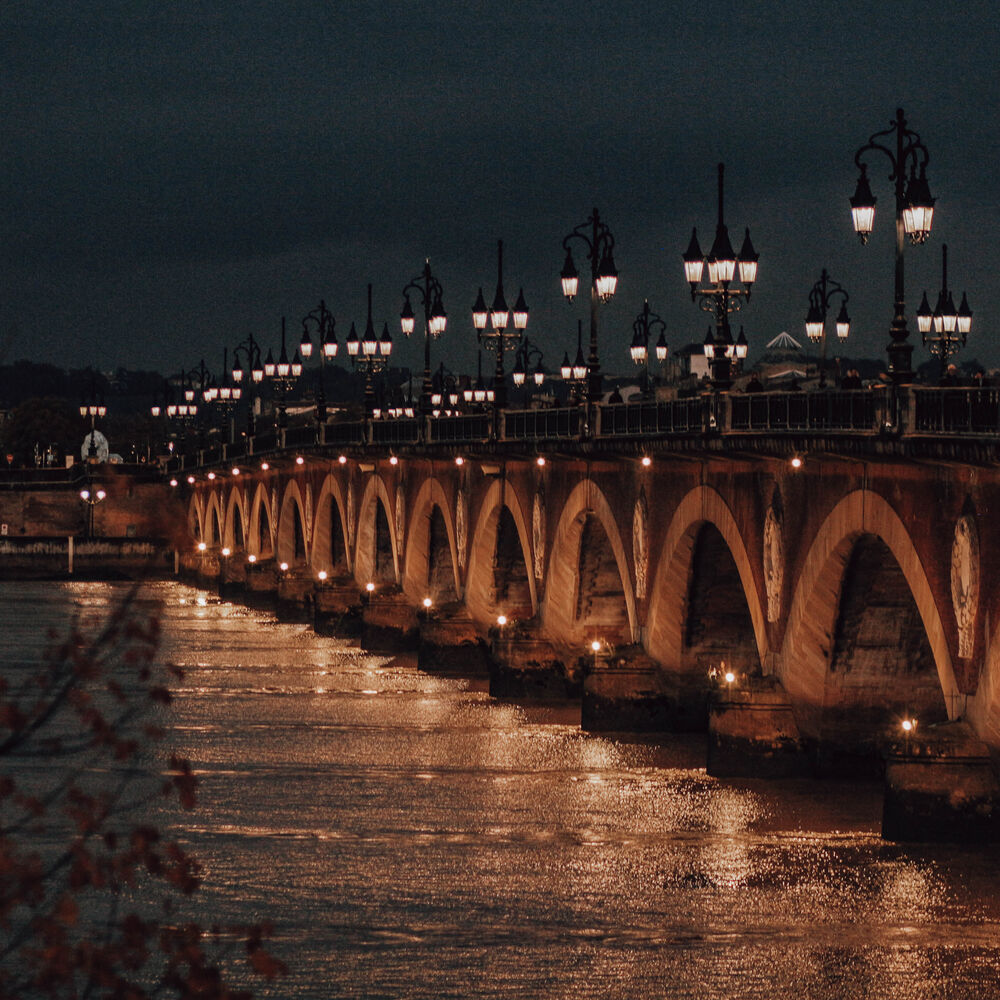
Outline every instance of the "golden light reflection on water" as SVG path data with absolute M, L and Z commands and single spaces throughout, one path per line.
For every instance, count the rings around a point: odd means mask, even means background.
M 1000 867 L 993 856 L 902 848 L 879 841 L 877 796 L 843 785 L 720 782 L 704 774 L 702 749 L 669 740 L 662 746 L 582 734 L 576 724 L 525 706 L 494 702 L 470 681 L 431 677 L 259 612 L 218 603 L 202 592 L 171 584 L 158 588 L 165 601 L 164 652 L 188 669 L 172 705 L 178 750 L 192 757 L 201 780 L 202 809 L 178 818 L 180 833 L 211 873 L 201 897 L 225 923 L 269 917 L 278 925 L 278 948 L 293 970 L 274 997 L 383 996 L 497 998 L 687 997 L 696 1000 L 769 1000 L 790 992 L 804 1000 L 959 1000 L 989 998 L 1000 980 Z M 115 592 L 78 590 L 68 597 L 93 612 Z M 23 636 L 24 591 L 10 602 L 9 631 Z

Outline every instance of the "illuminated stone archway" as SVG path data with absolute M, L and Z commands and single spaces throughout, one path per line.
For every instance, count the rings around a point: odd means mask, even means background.
M 858 489 L 841 500 L 824 521 L 812 542 L 797 583 L 790 608 L 781 661 L 781 680 L 792 701 L 802 728 L 813 734 L 822 734 L 824 714 L 831 709 L 831 669 L 838 654 L 838 621 L 841 617 L 845 579 L 860 544 L 870 552 L 886 551 L 908 588 L 929 648 L 940 689 L 940 714 L 954 719 L 961 711 L 962 699 L 957 686 L 943 625 L 929 582 L 910 535 L 897 514 L 883 497 L 871 491 Z M 909 697 L 915 697 L 907 677 L 887 675 L 879 690 L 889 712 L 897 700 L 901 709 Z
M 572 490 L 561 511 L 548 558 L 543 619 L 548 631 L 558 642 L 579 644 L 591 638 L 600 638 L 616 644 L 638 641 L 638 624 L 633 584 L 624 545 L 609 502 L 598 486 L 592 480 L 584 479 Z
M 312 543 L 309 563 L 317 572 L 324 571 L 328 573 L 351 572 L 353 564 L 351 548 L 347 540 L 349 536 L 346 512 L 346 498 L 338 478 L 330 473 L 323 482 L 314 512 L 311 533 Z
M 306 516 L 302 498 L 297 481 L 288 481 L 282 500 L 277 530 L 277 544 L 276 557 L 279 562 L 291 564 L 308 562 L 308 549 L 306 533 Z
M 516 492 L 498 477 L 491 484 L 484 497 L 478 513 L 470 544 L 465 587 L 465 604 L 473 618 L 483 624 L 493 624 L 499 610 L 514 617 L 533 617 L 538 611 L 538 599 L 534 574 L 529 570 L 532 565 L 531 533 Z M 517 546 L 520 554 L 518 573 L 523 575 L 523 600 L 518 608 L 498 608 L 495 569 L 498 537 L 506 524 L 508 537 L 504 544 L 508 551 Z
M 274 519 L 270 497 L 266 482 L 257 484 L 252 505 L 247 540 L 247 552 L 260 559 L 272 558 L 274 551 Z
M 718 533 L 732 559 L 749 615 L 758 661 L 763 664 L 769 651 L 764 607 L 756 586 L 747 549 L 731 511 L 720 493 L 708 487 L 700 486 L 690 491 L 679 503 L 670 522 L 655 568 L 648 615 L 646 646 L 648 652 L 670 672 L 702 668 L 685 655 L 685 638 L 689 622 L 691 588 L 696 544 L 706 525 Z
M 227 505 L 223 537 L 224 545 L 235 551 L 245 549 L 247 536 L 246 495 L 242 489 L 234 486 L 230 493 Z
M 217 547 L 222 543 L 224 521 L 218 494 L 213 491 L 207 499 L 205 508 L 203 526 L 205 530 L 202 537 L 209 548 Z
M 356 580 L 363 585 L 369 582 L 398 583 L 400 578 L 398 553 L 393 514 L 393 503 L 386 485 L 379 475 L 370 475 L 359 506 L 354 561 Z
M 422 484 L 415 499 L 406 534 L 406 551 L 403 587 L 408 596 L 416 603 L 428 596 L 437 604 L 455 600 L 461 595 L 461 580 L 458 564 L 455 532 L 449 503 L 442 484 L 437 479 L 427 479 Z
M 202 541 L 204 537 L 203 522 L 202 496 L 198 493 L 192 493 L 188 506 L 187 521 L 189 533 L 196 543 Z

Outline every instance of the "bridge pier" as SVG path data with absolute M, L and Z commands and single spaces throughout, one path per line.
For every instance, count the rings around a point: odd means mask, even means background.
M 249 604 L 268 604 L 276 598 L 278 585 L 278 572 L 273 560 L 268 559 L 246 564 L 246 596 Z
M 461 604 L 453 604 L 419 615 L 418 668 L 427 672 L 466 676 L 485 676 L 489 669 L 489 648 L 472 619 Z
M 364 648 L 376 651 L 403 652 L 416 649 L 419 641 L 417 613 L 415 608 L 411 606 L 403 592 L 393 588 L 374 592 L 363 597 L 361 643 Z
M 520 624 L 491 628 L 490 660 L 489 667 L 491 696 L 503 698 L 563 701 L 580 697 L 582 682 L 582 663 L 560 650 L 550 641 L 542 637 L 537 626 Z
M 232 596 L 240 599 L 245 592 L 247 584 L 247 564 L 244 558 L 224 558 L 221 564 L 218 585 L 219 597 L 226 598 Z
M 892 748 L 887 759 L 883 810 L 882 837 L 896 841 L 992 842 L 1000 839 L 1000 786 L 986 745 L 976 738 L 966 722 L 957 722 L 937 726 Z
M 315 587 L 313 611 L 314 615 L 314 630 L 321 635 L 334 635 L 342 637 L 358 637 L 362 630 L 362 597 L 357 583 L 352 576 L 346 575 L 318 582 Z
M 582 728 L 590 731 L 659 733 L 704 731 L 707 723 L 707 694 L 704 684 L 690 682 L 686 679 L 668 674 L 638 646 L 617 650 L 609 656 L 597 656 L 593 665 L 584 678 L 582 689 Z
M 708 722 L 707 772 L 714 777 L 753 777 L 776 778 L 803 776 L 810 772 L 810 766 L 788 697 L 778 682 L 772 677 L 740 678 L 738 687 L 721 679 L 721 686 L 712 698 Z

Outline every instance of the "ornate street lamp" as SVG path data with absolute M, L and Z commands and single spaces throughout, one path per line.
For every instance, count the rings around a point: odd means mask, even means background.
M 430 354 L 430 338 L 440 336 L 446 328 L 447 316 L 443 304 L 443 290 L 439 281 L 434 277 L 427 259 L 422 273 L 414 278 L 403 289 L 404 303 L 400 318 L 402 332 L 408 337 L 415 331 L 415 316 L 410 299 L 411 292 L 419 296 L 419 300 L 423 307 L 424 317 L 424 368 L 420 404 L 420 412 L 425 415 L 430 411 L 431 381 Z
M 569 359 L 568 352 L 564 354 L 564 358 L 560 368 L 560 373 L 562 380 L 570 385 L 570 401 L 579 401 L 583 394 L 583 390 L 588 374 L 588 367 L 582 349 L 582 320 L 578 320 L 578 342 L 576 355 L 572 365 Z
M 251 333 L 248 337 L 234 348 L 234 360 L 231 374 L 234 386 L 246 385 L 248 393 L 247 399 L 248 403 L 247 436 L 253 438 L 255 431 L 255 402 L 254 387 L 260 385 L 264 377 L 264 371 L 259 345 Z M 248 370 L 249 378 L 244 377 Z
M 99 396 L 96 386 L 96 380 L 92 374 L 89 395 L 83 399 L 79 407 L 79 412 L 82 417 L 90 416 L 90 432 L 88 436 L 88 461 L 96 461 L 98 454 L 96 444 L 96 417 L 104 418 L 107 412 L 107 408 L 102 395 Z
M 827 271 L 823 269 L 820 277 L 809 292 L 809 308 L 805 322 L 805 329 L 810 341 L 821 344 L 820 375 L 819 387 L 825 387 L 827 342 L 826 321 L 829 309 L 836 298 L 841 298 L 841 305 L 835 323 L 836 333 L 839 341 L 847 340 L 850 330 L 850 321 L 846 308 L 846 302 L 850 299 L 847 291 L 838 283 L 829 278 Z
M 366 420 L 372 416 L 375 402 L 374 395 L 373 376 L 381 372 L 387 367 L 393 346 L 387 323 L 385 323 L 381 337 L 376 336 L 372 318 L 372 285 L 368 283 L 367 323 L 363 338 L 359 338 L 353 323 L 345 346 L 354 368 L 363 370 L 365 377 L 364 411 Z
M 591 264 L 590 307 L 590 344 L 587 362 L 587 402 L 594 403 L 600 400 L 602 383 L 598 353 L 598 334 L 599 304 L 608 301 L 615 293 L 618 281 L 618 273 L 613 259 L 614 238 L 607 225 L 600 220 L 596 206 L 590 217 L 564 238 L 563 247 L 566 251 L 566 258 L 561 274 L 562 290 L 568 301 L 572 302 L 579 289 L 579 275 L 573 259 L 571 247 L 574 240 L 582 241 L 587 250 L 587 257 Z
M 947 262 L 947 244 L 942 246 L 942 285 L 934 311 L 930 310 L 926 290 L 917 313 L 917 320 L 923 343 L 932 353 L 940 358 L 940 383 L 945 384 L 950 359 L 966 344 L 968 334 L 971 330 L 972 314 L 964 291 L 960 306 L 956 310 L 951 292 L 948 287 Z
M 895 255 L 894 314 L 890 329 L 890 342 L 887 347 L 889 375 L 897 385 L 913 381 L 912 346 L 908 341 L 904 288 L 904 236 L 908 235 L 912 244 L 923 244 L 930 234 L 935 201 L 931 196 L 926 177 L 926 170 L 929 154 L 918 134 L 908 129 L 902 109 L 897 109 L 896 118 L 887 129 L 876 133 L 855 153 L 855 162 L 860 172 L 854 196 L 850 199 L 853 225 L 864 245 L 873 229 L 876 199 L 873 195 L 867 177 L 867 165 L 862 158 L 869 151 L 876 150 L 886 154 L 891 164 L 890 181 L 894 181 L 896 232 Z M 895 135 L 895 148 L 877 141 Z
M 647 299 L 644 303 L 643 309 L 633 322 L 633 336 L 630 348 L 630 354 L 635 365 L 644 365 L 643 395 L 647 395 L 651 388 L 649 369 L 649 341 L 654 332 L 659 331 L 659 336 L 653 348 L 658 363 L 662 364 L 667 359 L 668 348 L 665 338 L 666 324 L 659 315 L 651 311 Z
M 284 429 L 287 425 L 286 397 L 288 392 L 302 373 L 302 363 L 297 349 L 292 360 L 288 360 L 286 344 L 286 319 L 282 316 L 281 339 L 281 349 L 278 361 L 273 361 L 270 351 L 264 365 L 265 376 L 271 378 L 279 394 L 279 404 L 277 424 L 279 429 Z
M 316 395 L 316 412 L 317 434 L 321 425 L 325 423 L 327 416 L 325 398 L 325 361 L 334 359 L 338 351 L 338 344 L 335 331 L 336 320 L 325 305 L 324 300 L 320 300 L 319 306 L 302 319 L 303 334 L 298 348 L 302 358 L 307 360 L 312 356 L 313 347 L 311 332 L 315 334 L 318 342 L 320 366 L 317 374 L 318 380 Z
M 748 301 L 757 275 L 759 255 L 754 250 L 747 227 L 739 256 L 733 250 L 724 220 L 724 166 L 721 162 L 718 166 L 718 218 L 714 242 L 707 256 L 703 255 L 694 228 L 688 248 L 683 255 L 685 276 L 690 286 L 692 301 L 698 301 L 700 308 L 714 316 L 716 326 L 704 343 L 705 354 L 709 361 L 713 387 L 717 390 L 728 389 L 732 381 L 733 362 L 746 357 L 748 346 L 741 330 L 740 340 L 733 342 L 728 316 L 741 309 L 744 301 Z M 701 285 L 705 267 L 709 273 L 707 284 Z M 741 287 L 734 287 L 733 282 L 737 280 L 737 267 Z
M 528 338 L 524 337 L 516 355 L 512 375 L 513 384 L 517 387 L 521 387 L 525 384 L 529 371 L 535 385 L 539 387 L 543 385 L 545 378 L 542 352 Z
M 528 310 L 521 288 L 513 310 L 513 328 L 510 328 L 511 312 L 507 305 L 503 287 L 503 240 L 497 240 L 497 288 L 491 308 L 487 312 L 481 286 L 472 311 L 473 323 L 479 343 L 489 351 L 495 351 L 494 399 L 493 418 L 495 437 L 499 432 L 499 412 L 506 406 L 506 390 L 504 370 L 504 351 L 517 349 L 523 337 L 528 319 Z

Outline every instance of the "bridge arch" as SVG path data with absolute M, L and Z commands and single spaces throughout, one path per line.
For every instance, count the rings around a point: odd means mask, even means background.
M 202 537 L 209 549 L 221 544 L 223 536 L 223 517 L 218 493 L 213 491 L 206 499 L 203 524 L 204 532 Z
M 303 499 L 297 482 L 291 479 L 286 486 L 281 503 L 280 513 L 278 518 L 276 558 L 281 562 L 286 562 L 290 565 L 307 562 L 308 556 L 306 541 L 306 520 Z
M 435 603 L 444 603 L 455 600 L 461 595 L 461 581 L 458 565 L 455 529 L 448 500 L 443 487 L 437 479 L 427 479 L 422 484 L 413 503 L 406 539 L 404 590 L 412 600 L 421 601 L 429 595 Z
M 200 542 L 204 538 L 203 523 L 203 499 L 200 493 L 194 492 L 191 496 L 188 505 L 187 518 L 187 522 L 189 533 L 196 543 Z
M 833 509 L 818 530 L 805 559 L 792 597 L 781 659 L 781 679 L 795 707 L 799 724 L 815 734 L 821 730 L 824 712 L 829 712 L 831 668 L 834 661 L 838 622 L 845 603 L 844 588 L 852 558 L 862 545 L 870 552 L 887 551 L 890 572 L 900 572 L 920 619 L 943 699 L 937 710 L 953 719 L 960 714 L 961 699 L 940 614 L 929 581 L 911 537 L 898 514 L 880 494 L 864 489 L 847 494 Z M 894 698 L 925 697 L 913 689 L 912 682 L 897 678 L 897 684 L 880 687 L 880 697 Z
M 274 553 L 274 514 L 266 481 L 258 483 L 251 507 L 247 545 L 248 554 L 252 554 L 258 558 L 271 558 Z
M 357 532 L 354 561 L 356 579 L 363 584 L 369 582 L 396 583 L 400 582 L 399 560 L 392 501 L 387 486 L 379 475 L 373 473 L 368 478 L 358 511 Z
M 242 550 L 246 548 L 246 528 L 247 524 L 245 491 L 235 485 L 230 492 L 227 504 L 224 525 L 223 544 L 233 550 Z
M 690 670 L 695 664 L 685 658 L 685 636 L 688 625 L 697 544 L 700 536 L 704 539 L 708 529 L 718 534 L 732 559 L 749 615 L 758 660 L 763 663 L 769 650 L 764 608 L 757 589 L 747 548 L 731 510 L 721 494 L 709 487 L 699 486 L 687 493 L 676 508 L 668 528 L 655 569 L 647 621 L 646 649 L 650 654 L 670 671 Z
M 342 569 L 349 574 L 353 564 L 353 555 L 347 542 L 348 530 L 345 495 L 338 478 L 331 473 L 327 475 L 321 487 L 314 512 L 311 532 L 312 542 L 310 564 L 318 572 L 336 573 Z
M 501 478 L 495 478 L 483 498 L 471 537 L 465 586 L 465 604 L 474 618 L 483 623 L 492 623 L 500 610 L 514 617 L 533 617 L 538 611 L 538 598 L 535 578 L 530 569 L 532 563 L 531 533 L 515 489 Z M 497 592 L 497 567 L 498 547 L 517 565 L 513 572 L 504 572 L 504 586 L 508 588 L 515 576 L 519 584 L 517 588 L 524 596 L 516 597 L 513 604 Z
M 547 628 L 560 642 L 578 644 L 593 636 L 616 644 L 637 642 L 639 630 L 633 582 L 620 532 L 609 502 L 595 482 L 585 478 L 572 489 L 562 508 L 547 561 L 543 617 Z

